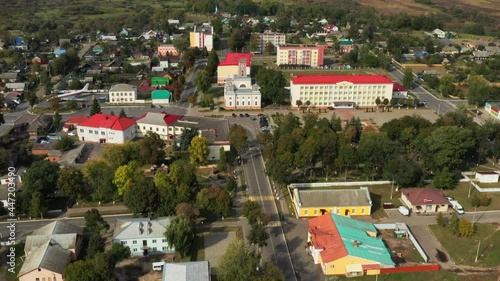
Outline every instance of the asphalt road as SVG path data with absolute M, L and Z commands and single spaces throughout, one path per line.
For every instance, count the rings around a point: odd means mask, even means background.
M 183 91 L 181 94 L 181 98 L 179 102 L 179 106 L 187 108 L 189 107 L 188 97 L 194 95 L 196 91 L 195 78 L 196 80 L 197 71 L 204 68 L 206 64 L 207 60 L 206 59 L 202 59 L 200 60 L 196 60 L 195 64 L 192 71 L 191 75 L 188 80 L 187 80 Z

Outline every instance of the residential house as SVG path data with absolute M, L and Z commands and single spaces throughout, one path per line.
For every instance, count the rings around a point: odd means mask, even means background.
M 190 33 L 190 47 L 194 48 L 195 47 L 202 49 L 205 48 L 210 52 L 213 48 L 213 28 L 210 24 L 206 23 L 205 23 L 200 26 L 195 26 L 193 31 L 191 32 Z
M 336 25 L 332 24 L 328 24 L 324 26 L 323 29 L 326 33 L 331 33 L 340 31 L 339 30 L 339 29 Z
M 312 106 L 321 107 L 325 108 L 330 106 L 340 108 L 359 106 L 375 106 L 375 100 L 378 98 L 382 100 L 386 99 L 390 100 L 393 95 L 393 81 L 385 76 L 381 75 L 299 75 L 291 78 L 290 86 L 291 104 L 294 107 L 298 107 L 297 102 L 300 100 L 304 105 L 308 100 Z
M 108 71 L 113 72 L 118 71 L 122 69 L 122 63 L 121 59 L 118 58 L 113 60 L 109 63 L 105 64 L 102 68 L 103 71 Z
M 496 183 L 500 180 L 499 179 L 500 174 L 494 171 L 478 171 L 480 172 L 476 172 L 475 177 L 480 183 Z
M 261 109 L 261 96 L 260 87 L 256 84 L 252 85 L 251 81 L 251 77 L 234 76 L 234 79 L 227 79 L 224 89 L 224 97 L 225 103 L 224 108 L 237 110 L 244 109 Z
M 252 36 L 256 37 L 257 43 L 257 50 L 259 53 L 263 53 L 267 44 L 272 43 L 274 47 L 274 51 L 278 50 L 277 49 L 277 46 L 286 44 L 286 35 L 287 34 L 274 32 L 267 31 L 263 33 L 253 33 Z
M 64 122 L 63 130 L 64 132 L 68 132 L 72 130 L 75 130 L 78 124 L 88 119 L 89 118 L 88 116 L 80 115 L 78 116 L 73 116 Z
M 84 60 L 88 62 L 92 62 L 99 61 L 100 59 L 100 55 L 93 52 L 90 52 L 86 53 L 83 57 Z
M 179 53 L 176 47 L 172 44 L 161 44 L 160 46 L 159 44 L 157 51 L 159 56 L 163 57 L 170 56 L 179 56 Z
M 113 34 L 106 34 L 102 33 L 97 36 L 98 41 L 99 40 L 104 41 L 117 41 L 117 36 Z
M 196 261 L 192 262 L 170 263 L 164 263 L 163 268 L 162 277 L 162 281 L 211 281 L 211 272 L 210 265 L 208 261 Z
M 31 149 L 31 154 L 34 155 L 48 155 L 49 151 L 52 150 L 52 144 L 50 143 L 34 143 Z
M 47 155 L 48 155 L 46 159 L 47 160 L 50 162 L 52 162 L 56 163 L 60 161 L 63 154 L 63 152 L 59 150 L 49 150 Z
M 175 121 L 179 120 L 183 116 L 169 114 L 165 112 L 158 113 L 154 112 L 149 112 L 136 119 L 137 127 L 137 137 L 144 137 L 147 132 L 153 132 L 157 134 L 164 140 L 170 140 L 174 138 L 176 129 L 174 125 Z
M 307 244 L 309 250 L 315 264 L 319 264 L 324 275 L 343 275 L 348 277 L 352 277 L 366 275 L 379 275 L 381 268 L 394 268 L 395 264 L 392 259 L 391 254 L 387 248 L 383 240 L 378 237 L 378 230 L 373 224 L 356 220 L 349 217 L 337 215 L 332 213 L 327 213 L 318 217 L 309 220 Z
M 223 61 L 220 62 L 217 68 L 217 83 L 223 86 L 227 79 L 231 79 L 236 76 L 245 77 L 250 76 L 252 54 L 248 53 L 228 53 Z
M 312 217 L 316 217 L 326 213 L 331 213 L 344 216 L 369 216 L 371 213 L 372 202 L 369 191 L 367 187 L 362 187 L 359 189 L 341 189 L 319 190 L 303 190 L 299 188 L 293 188 L 293 197 L 292 199 L 297 218 Z
M 157 38 L 157 34 L 158 34 L 157 32 L 153 30 L 149 30 L 149 31 L 143 33 L 140 37 L 144 39 L 145 40 L 151 40 Z
M 402 85 L 398 83 L 394 82 L 393 89 L 392 98 L 397 99 L 406 99 L 408 96 L 408 90 Z
M 8 71 L 10 72 L 1 73 L 0 75 L 0 79 L 2 83 L 10 83 L 19 82 L 20 80 L 20 75 L 18 71 Z
M 485 110 L 496 119 L 500 119 L 500 113 L 499 115 L 500 109 L 500 102 L 487 102 L 485 105 Z
M 78 136 L 80 141 L 121 144 L 136 137 L 136 127 L 135 120 L 130 118 L 114 116 L 105 114 L 96 114 L 77 124 Z
M 130 33 L 131 29 L 127 28 L 123 28 L 122 31 L 120 31 L 119 35 L 124 37 L 128 37 Z
M 45 115 L 38 115 L 33 120 L 29 122 L 27 130 L 30 136 L 44 135 L 47 131 L 51 128 L 53 120 L 51 116 Z
M 284 65 L 303 65 L 313 67 L 318 67 L 323 66 L 324 62 L 324 46 L 302 45 L 285 45 L 277 47 L 277 57 L 276 62 L 277 66 Z
M 176 19 L 168 19 L 167 21 L 169 25 L 172 25 L 177 27 L 180 26 L 180 21 Z
M 338 42 L 339 48 L 340 46 L 339 53 L 343 54 L 346 53 L 350 53 L 355 47 L 354 42 L 350 39 L 346 39 L 348 40 L 341 40 Z
M 44 280 L 51 281 L 63 280 L 62 275 L 67 265 L 71 262 L 76 260 L 80 251 L 82 240 L 83 229 L 63 221 L 57 220 L 34 231 L 26 239 L 24 251 L 26 257 L 18 275 L 20 281 Z
M 473 58 L 474 60 L 478 60 L 480 61 L 484 60 L 493 59 L 488 51 L 473 51 Z
M 23 94 L 20 92 L 6 92 L 3 94 L 4 98 L 4 104 L 5 108 L 14 108 L 21 103 L 21 98 Z
M 487 40 L 480 39 L 478 40 L 467 41 L 466 46 L 471 50 L 478 50 L 480 47 L 481 46 L 485 47 L 488 46 L 491 41 Z
M 441 53 L 447 55 L 454 55 L 459 53 L 459 49 L 455 46 L 444 46 L 442 49 Z
M 438 38 L 440 38 L 444 39 L 446 36 L 446 32 L 439 29 L 435 29 L 430 33 L 434 36 Z
M 27 83 L 22 83 L 19 82 L 15 83 L 7 83 L 5 84 L 5 88 L 7 88 L 12 91 L 17 92 L 25 92 L 23 91 L 27 90 Z
M 486 46 L 485 49 L 485 51 L 489 53 L 492 56 L 499 54 L 500 54 L 500 46 Z
M 155 105 L 167 105 L 171 103 L 172 99 L 171 92 L 170 92 L 167 90 L 154 90 L 151 94 L 152 104 Z
M 113 238 L 113 243 L 119 243 L 127 247 L 129 247 L 132 255 L 145 255 L 157 253 L 174 253 L 175 249 L 170 245 L 168 243 L 164 235 L 170 222 L 170 219 L 166 217 L 161 217 L 156 219 L 144 218 L 135 218 L 117 219 L 115 223 Z
M 408 207 L 410 211 L 418 214 L 421 213 L 430 213 L 447 212 L 449 207 L 449 201 L 445 197 L 440 190 L 435 189 L 423 188 L 405 188 L 401 190 L 401 199 L 404 204 Z
M 137 87 L 131 85 L 125 84 L 116 84 L 111 87 L 108 94 L 109 94 L 109 99 L 110 103 L 135 103 L 137 99 Z

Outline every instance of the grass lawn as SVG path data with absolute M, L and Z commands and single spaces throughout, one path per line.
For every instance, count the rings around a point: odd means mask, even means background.
M 444 228 L 437 225 L 429 225 L 429 227 L 434 234 L 441 243 L 452 258 L 457 264 L 476 266 L 483 266 L 487 267 L 492 266 L 497 266 L 500 262 L 500 251 L 498 250 L 500 246 L 500 229 L 498 224 L 486 224 L 476 223 L 477 230 L 476 233 L 473 237 L 467 238 L 460 238 L 452 234 L 449 228 Z M 475 261 L 475 257 L 478 249 L 479 241 L 481 241 L 479 252 L 479 258 L 477 264 Z
M 496 210 L 500 209 L 500 192 L 482 193 L 478 192 L 474 187 L 470 188 L 470 183 L 459 183 L 455 189 L 451 190 L 443 190 L 443 192 L 446 196 L 450 196 L 457 200 L 463 207 L 467 213 L 468 210 L 469 212 L 474 210 L 474 207 L 472 205 L 472 199 L 476 194 L 480 198 L 485 194 L 492 199 L 490 205 L 486 206 L 478 207 L 477 210 L 478 211 Z M 469 187 L 471 191 L 470 199 L 468 197 Z M 483 187 L 484 183 L 479 186 Z M 497 184 L 497 187 L 500 186 L 500 184 Z
M 316 69 L 281 69 L 281 70 L 284 74 L 288 82 L 289 82 L 292 75 L 294 76 L 302 74 L 313 75 L 326 75 L 333 74 L 340 75 L 363 74 L 376 74 L 373 70 L 369 69 L 350 69 L 346 70 L 332 69 L 326 69 L 322 70 Z
M 330 277 L 325 278 L 325 281 L 388 281 L 406 281 L 412 280 L 439 281 L 496 281 L 496 276 L 485 276 L 477 275 L 473 277 L 462 276 L 458 276 L 448 271 L 444 270 L 441 270 L 437 272 L 421 272 L 409 273 L 391 274 L 375 276 L 366 276 L 353 278 L 341 277 L 336 278 Z

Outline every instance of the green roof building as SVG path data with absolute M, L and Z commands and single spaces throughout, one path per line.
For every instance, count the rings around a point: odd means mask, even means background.
M 151 86 L 154 87 L 164 86 L 169 84 L 170 80 L 168 77 L 153 77 L 151 81 Z
M 153 91 L 151 96 L 152 100 L 152 104 L 170 104 L 171 98 L 171 94 L 169 91 L 165 90 L 157 90 Z

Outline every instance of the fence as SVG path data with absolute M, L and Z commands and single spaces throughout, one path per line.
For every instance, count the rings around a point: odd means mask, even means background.
M 359 186 L 376 185 L 391 184 L 391 181 L 358 181 L 356 182 L 335 182 L 313 183 L 297 183 L 291 184 L 287 187 L 292 188 L 302 188 L 321 187 L 326 187 L 333 186 L 331 187 L 340 186 Z
M 388 223 L 384 224 L 374 224 L 374 226 L 378 229 L 386 229 L 403 230 L 407 231 L 408 236 L 426 263 L 427 262 L 429 261 L 428 257 L 408 227 L 403 223 Z
M 438 271 L 440 270 L 440 266 L 436 264 L 431 264 L 427 265 L 424 265 L 406 266 L 391 268 L 381 268 L 380 270 L 380 274 L 401 273 L 415 272 L 434 271 Z
M 470 182 L 471 185 L 475 187 L 476 190 L 482 193 L 485 192 L 500 192 L 500 186 L 496 188 L 482 188 L 470 178 L 468 177 L 471 175 L 476 174 L 472 172 L 463 172 L 462 175 L 463 175 L 465 179 L 460 180 L 460 182 Z

